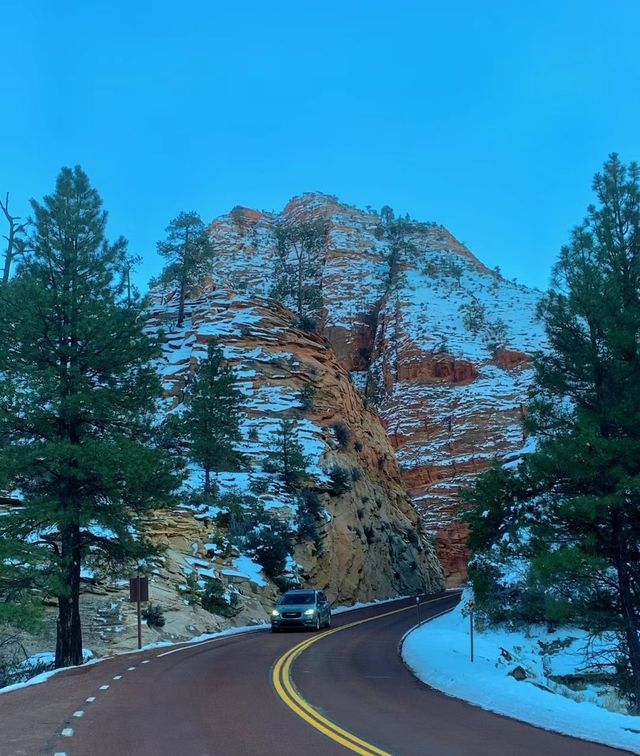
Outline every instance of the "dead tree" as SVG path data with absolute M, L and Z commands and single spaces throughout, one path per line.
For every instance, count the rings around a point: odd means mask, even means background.
M 27 222 L 21 223 L 16 222 L 20 220 L 20 216 L 12 216 L 9 211 L 9 194 L 7 191 L 4 204 L 0 199 L 0 206 L 6 218 L 9 225 L 9 233 L 3 237 L 7 240 L 2 279 L 2 284 L 6 284 L 9 279 L 11 267 L 14 258 L 23 251 L 24 243 L 20 237 L 25 231 L 27 227 Z

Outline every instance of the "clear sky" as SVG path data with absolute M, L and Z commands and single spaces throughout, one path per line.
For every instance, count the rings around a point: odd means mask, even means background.
M 1 13 L 3 66 L 0 129 L 0 192 L 10 191 L 15 211 L 28 213 L 28 199 L 51 191 L 60 166 L 81 164 L 105 200 L 111 236 L 126 235 L 132 253 L 144 256 L 140 284 L 161 269 L 154 245 L 170 219 L 181 210 L 197 210 L 206 222 L 237 205 L 279 210 L 292 195 L 317 189 L 359 206 L 390 204 L 397 212 L 443 223 L 489 267 L 499 265 L 506 276 L 545 289 L 557 252 L 591 200 L 591 179 L 610 151 L 618 151 L 625 162 L 640 158 L 640 3 L 636 0 L 437 1 L 303 2 L 219 2 L 4 0 Z

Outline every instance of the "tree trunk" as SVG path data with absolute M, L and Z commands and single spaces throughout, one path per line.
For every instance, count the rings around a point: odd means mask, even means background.
M 185 237 L 184 246 L 182 252 L 182 260 L 180 280 L 179 305 L 177 325 L 178 327 L 182 326 L 184 318 L 184 307 L 187 285 L 187 278 L 190 273 L 189 242 L 189 230 L 188 226 L 185 230 Z
M 207 502 L 209 501 L 209 497 L 211 489 L 210 478 L 210 466 L 206 463 L 204 467 L 205 475 L 205 497 Z
M 179 304 L 177 324 L 178 328 L 182 326 L 184 318 L 184 307 L 186 292 L 186 282 L 184 276 L 181 279 L 179 297 Z
M 79 528 L 74 525 L 63 527 L 61 540 L 62 572 L 62 579 L 67 590 L 58 596 L 58 610 L 55 668 L 81 664 L 83 659 L 82 650 L 82 635 L 79 606 L 81 555 L 81 551 L 79 543 Z
M 632 578 L 630 573 L 629 560 L 630 556 L 621 514 L 613 511 L 612 528 L 615 546 L 614 563 L 617 573 L 618 589 L 624 634 L 627 646 L 630 677 L 628 688 L 632 714 L 640 714 L 640 638 L 635 615 L 635 604 L 631 582 Z

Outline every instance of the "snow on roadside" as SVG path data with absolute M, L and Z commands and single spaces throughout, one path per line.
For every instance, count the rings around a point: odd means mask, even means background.
M 419 679 L 431 687 L 485 709 L 520 720 L 548 730 L 640 753 L 640 717 L 613 712 L 587 701 L 577 702 L 539 687 L 526 680 L 518 681 L 508 674 L 507 666 L 496 661 L 502 648 L 513 647 L 514 633 L 495 630 L 475 634 L 474 663 L 470 663 L 469 620 L 462 613 L 463 601 L 455 609 L 411 631 L 405 636 L 402 647 L 403 660 Z M 533 641 L 520 634 L 520 646 L 525 647 Z

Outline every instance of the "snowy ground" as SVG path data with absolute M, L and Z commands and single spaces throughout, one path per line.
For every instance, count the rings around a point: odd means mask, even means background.
M 594 690 L 572 695 L 579 700 L 572 700 L 556 691 L 565 686 L 556 686 L 545 677 L 551 663 L 555 665 L 554 674 L 566 673 L 570 667 L 575 670 L 579 665 L 575 643 L 569 646 L 566 653 L 558 653 L 554 662 L 542 658 L 538 635 L 534 632 L 528 637 L 521 633 L 493 630 L 475 634 L 474 663 L 470 663 L 469 618 L 463 615 L 462 601 L 456 608 L 410 632 L 404 639 L 402 653 L 404 661 L 423 682 L 447 694 L 467 701 L 482 708 L 524 721 L 542 728 L 640 753 L 640 718 L 608 710 L 587 699 L 595 695 Z M 519 682 L 508 674 L 515 666 L 521 666 L 537 676 Z M 502 648 L 513 658 L 509 661 L 502 652 Z

